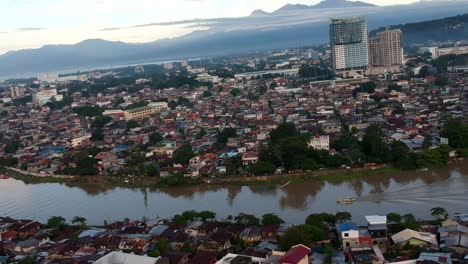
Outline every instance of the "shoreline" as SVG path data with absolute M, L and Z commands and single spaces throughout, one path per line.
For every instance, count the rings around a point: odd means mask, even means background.
M 369 168 L 339 169 L 283 174 L 277 174 L 261 176 L 229 177 L 188 179 L 184 184 L 169 185 L 161 183 L 161 179 L 157 177 L 123 178 L 108 176 L 80 176 L 58 175 L 43 175 L 35 174 L 11 168 L 0 168 L 1 172 L 15 179 L 20 180 L 28 184 L 55 183 L 65 184 L 70 187 L 87 187 L 104 189 L 117 188 L 150 188 L 159 189 L 180 187 L 203 186 L 269 186 L 286 185 L 290 183 L 317 181 L 340 181 L 356 179 L 368 176 L 386 175 L 394 173 L 405 172 L 420 172 L 425 170 L 410 170 L 406 171 L 392 166 L 383 165 Z M 433 169 L 443 169 L 461 163 L 460 161 L 453 161 L 443 167 Z
M 121 187 L 134 188 L 164 188 L 185 187 L 206 185 L 211 186 L 266 186 L 283 185 L 295 182 L 302 182 L 318 180 L 318 181 L 349 180 L 366 176 L 379 175 L 384 175 L 399 172 L 403 170 L 390 166 L 382 166 L 371 168 L 343 169 L 316 171 L 286 174 L 278 174 L 262 176 L 230 177 L 210 178 L 188 179 L 187 184 L 173 185 L 160 184 L 160 178 L 145 177 L 137 178 L 123 178 L 108 176 L 64 176 L 42 175 L 34 174 L 11 168 L 2 168 L 5 174 L 15 179 L 20 180 L 28 184 L 53 183 L 58 183 L 65 184 L 71 187 L 90 186 L 109 188 Z

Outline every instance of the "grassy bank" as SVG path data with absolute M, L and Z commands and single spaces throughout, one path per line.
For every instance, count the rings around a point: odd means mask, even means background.
M 12 175 L 15 179 L 21 180 L 28 184 L 43 183 L 61 183 L 73 187 L 83 187 L 109 189 L 118 187 L 127 188 L 163 188 L 202 185 L 204 184 L 217 185 L 253 186 L 272 186 L 285 184 L 289 182 L 293 183 L 313 181 L 339 181 L 355 179 L 367 176 L 382 175 L 386 175 L 399 172 L 402 170 L 392 167 L 382 167 L 374 169 L 367 169 L 356 171 L 347 170 L 325 171 L 321 171 L 297 174 L 293 174 L 275 175 L 263 177 L 227 178 L 219 178 L 213 179 L 208 182 L 196 179 L 189 179 L 179 184 L 168 184 L 158 178 L 138 178 L 128 179 L 127 183 L 124 178 L 105 176 L 98 176 L 78 177 L 71 179 L 66 179 L 50 177 L 37 177 L 18 174 Z M 258 178 L 262 178 L 260 181 Z
M 361 170 L 360 171 L 338 170 L 340 171 L 323 171 L 306 173 L 299 175 L 288 174 L 284 175 L 267 176 L 265 180 L 251 180 L 239 178 L 239 180 L 233 180 L 225 181 L 221 180 L 222 184 L 230 185 L 245 186 L 263 186 L 278 185 L 285 184 L 289 182 L 294 183 L 306 182 L 311 181 L 338 181 L 349 180 L 363 177 L 367 176 L 382 175 L 386 175 L 401 172 L 401 170 L 397 168 L 391 167 L 381 167 L 381 168 Z

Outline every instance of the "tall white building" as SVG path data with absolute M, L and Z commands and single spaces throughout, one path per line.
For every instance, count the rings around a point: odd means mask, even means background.
M 24 87 L 16 86 L 12 86 L 14 87 L 10 87 L 10 95 L 12 99 L 19 98 L 23 97 L 25 93 L 25 89 Z
M 369 57 L 368 46 L 368 32 L 367 21 L 365 17 L 354 17 L 348 18 L 331 19 L 330 26 L 330 44 L 332 56 L 333 67 L 337 75 L 341 75 L 344 77 L 350 77 L 355 74 L 359 74 L 363 75 L 368 66 Z

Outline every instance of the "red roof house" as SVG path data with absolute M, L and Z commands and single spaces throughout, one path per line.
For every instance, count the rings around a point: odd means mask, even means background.
M 283 264 L 305 264 L 309 263 L 308 259 L 308 255 L 311 251 L 311 249 L 301 244 L 298 245 L 294 246 L 285 254 L 285 255 L 281 257 L 280 262 Z

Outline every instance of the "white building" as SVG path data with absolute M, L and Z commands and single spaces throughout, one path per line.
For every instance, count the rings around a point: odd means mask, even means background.
M 163 112 L 167 110 L 168 108 L 168 103 L 166 102 L 152 102 L 148 104 L 148 106 L 155 109 L 155 111 L 159 113 L 159 112 Z
M 57 92 L 57 89 L 49 89 L 47 90 L 41 90 L 34 93 L 33 94 L 33 103 L 36 105 L 41 107 L 49 102 L 54 101 L 62 101 L 63 99 L 63 95 L 59 95 Z
M 308 144 L 309 147 L 314 149 L 317 150 L 329 150 L 330 139 L 328 135 L 323 135 L 325 136 L 315 136 L 310 138 Z
M 14 87 L 10 87 L 10 95 L 12 99 L 19 98 L 23 97 L 25 93 L 25 89 L 24 87 L 16 86 L 12 86 Z
M 219 82 L 219 77 L 217 76 L 212 76 L 206 73 L 204 73 L 199 75 L 198 74 L 197 80 L 201 82 L 206 82 L 215 83 Z
M 56 73 L 42 73 L 37 76 L 37 79 L 42 82 L 56 82 L 56 81 L 59 77 L 60 76 Z

